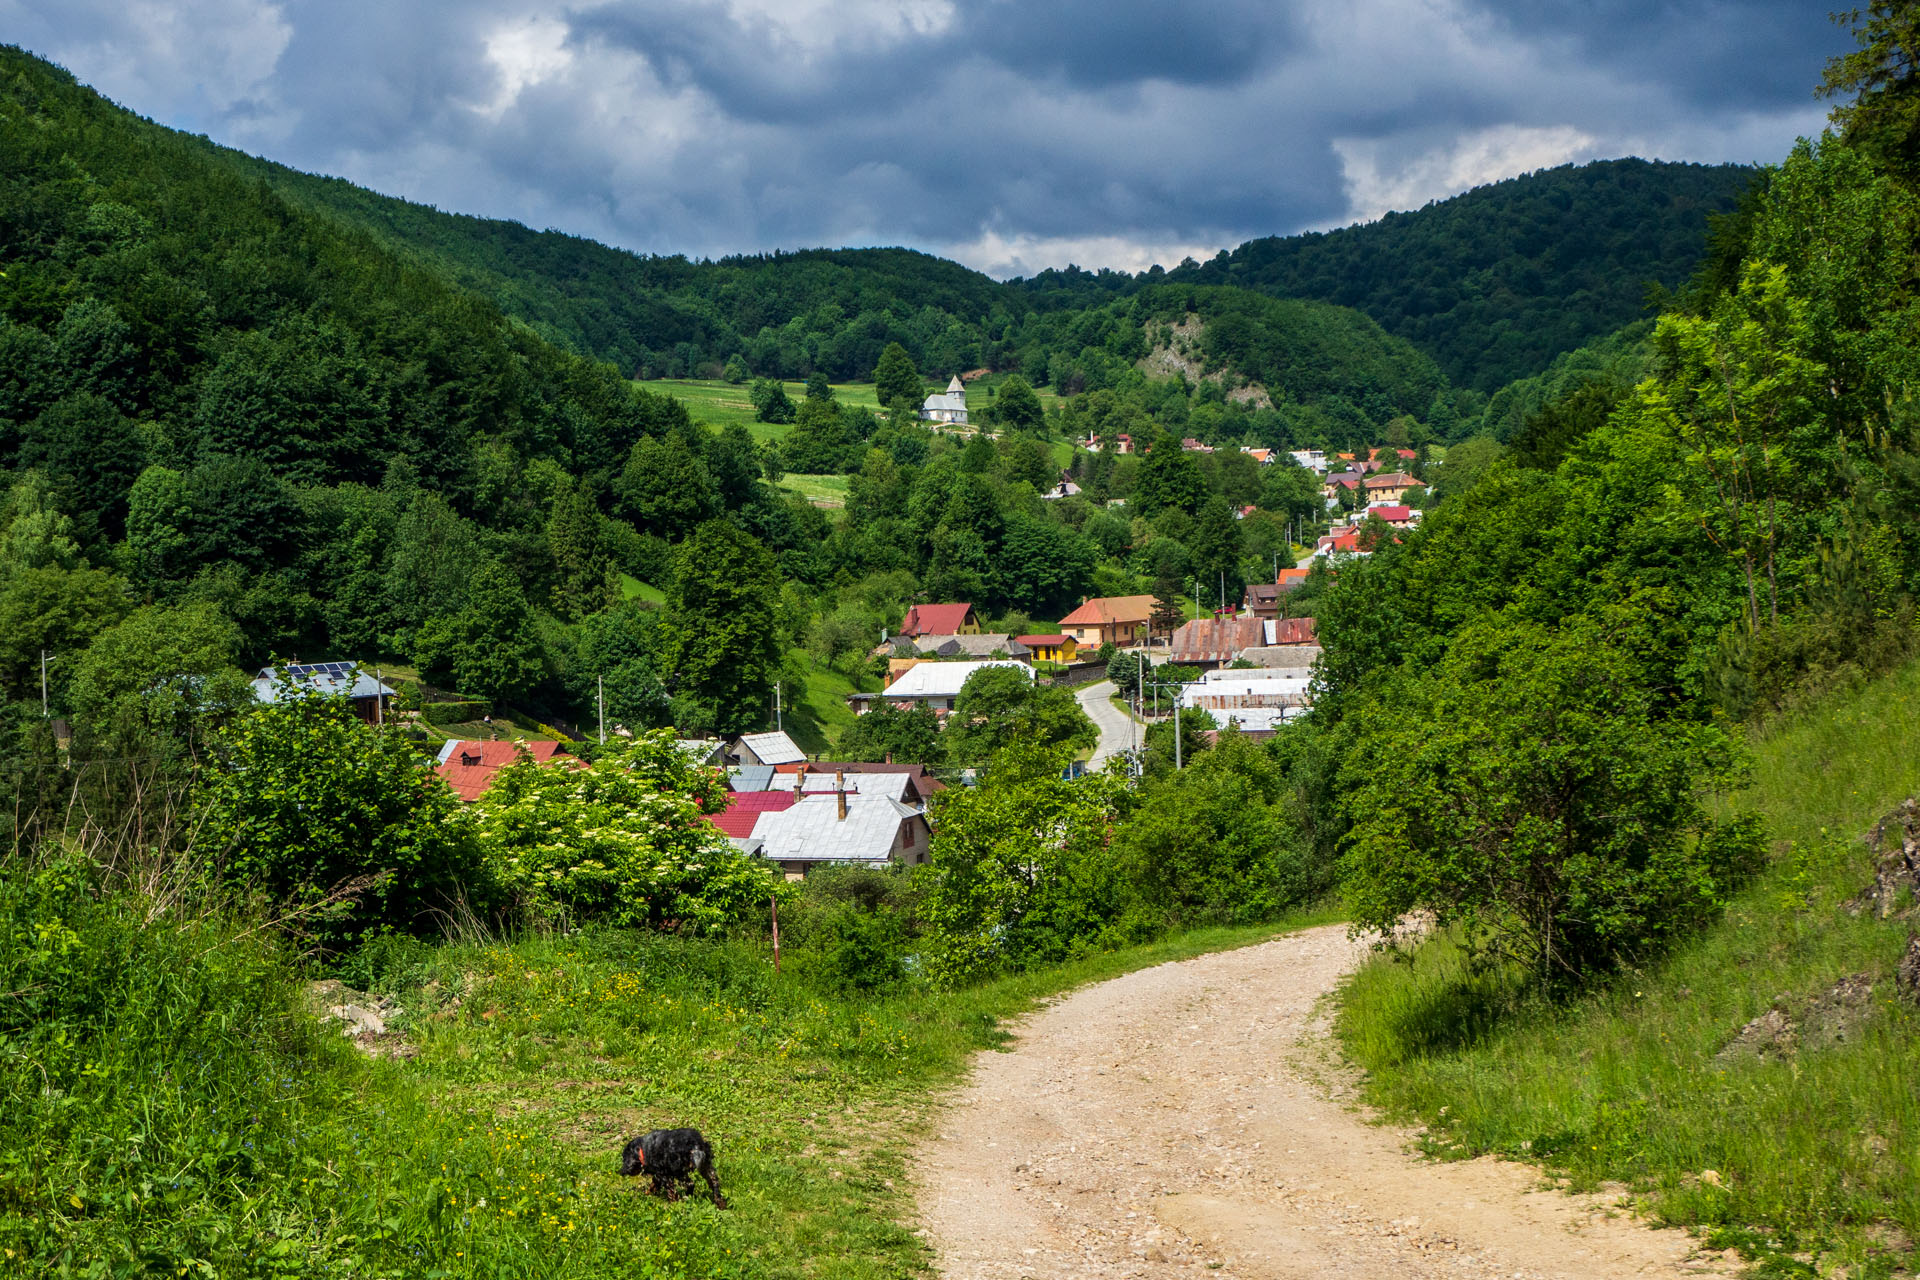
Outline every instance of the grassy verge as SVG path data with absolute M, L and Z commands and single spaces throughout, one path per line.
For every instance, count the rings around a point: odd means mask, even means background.
M 1908 923 L 1853 916 L 1843 905 L 1871 879 L 1861 835 L 1899 802 L 1920 790 L 1920 665 L 1911 666 L 1758 734 L 1752 786 L 1722 803 L 1764 814 L 1777 843 L 1770 870 L 1730 903 L 1723 923 L 1642 972 L 1631 973 L 1567 1008 L 1532 1005 L 1508 980 L 1471 974 L 1449 938 L 1423 946 L 1412 966 L 1381 961 L 1364 968 L 1346 989 L 1338 1029 L 1350 1054 L 1367 1069 L 1369 1098 L 1393 1114 L 1427 1123 L 1429 1148 L 1440 1155 L 1500 1154 L 1542 1161 L 1583 1187 L 1615 1180 L 1630 1184 L 1659 1219 L 1701 1230 L 1712 1243 L 1743 1246 L 1776 1273 L 1886 1275 L 1912 1263 L 1913 1240 L 1920 1237 L 1920 1096 L 1911 1073 L 1920 1056 L 1920 1016 L 1895 1001 L 1891 972 L 1908 935 Z M 1741 1028 L 1783 996 L 1801 1001 L 1858 972 L 1874 979 L 1874 997 L 1864 1020 L 1835 1045 L 1804 1045 L 1790 1061 L 1727 1060 L 1719 1052 Z
M 619 575 L 621 593 L 624 599 L 636 599 L 658 606 L 664 606 L 667 600 L 666 594 L 663 590 L 641 581 L 628 574 L 623 573 Z
M 301 977 L 269 935 L 245 920 L 174 910 L 170 900 L 130 891 L 88 891 L 85 862 L 14 863 L 0 868 L 0 936 L 32 941 L 0 951 L 9 1000 L 0 1027 L 0 1274 L 267 1277 L 900 1277 L 926 1271 L 926 1248 L 908 1229 L 907 1158 L 943 1088 L 959 1078 L 972 1051 L 1005 1043 L 1004 1023 L 1055 992 L 1135 968 L 1249 943 L 1321 915 L 1257 929 L 1209 930 L 959 992 L 839 990 L 825 977 L 821 950 L 789 950 L 785 973 L 774 974 L 765 945 L 613 931 L 439 947 L 402 939 L 375 942 L 356 955 L 346 978 L 399 1000 L 392 1024 L 411 1056 L 365 1060 L 302 1009 Z M 696 1124 L 714 1140 L 730 1209 L 655 1200 L 614 1172 L 620 1141 L 645 1127 Z

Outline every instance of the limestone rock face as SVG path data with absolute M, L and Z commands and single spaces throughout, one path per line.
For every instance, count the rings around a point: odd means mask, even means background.
M 1920 909 L 1920 798 L 1910 798 L 1880 822 L 1867 837 L 1868 849 L 1874 854 L 1876 865 L 1874 882 L 1848 904 L 1848 910 L 1856 915 L 1869 911 L 1883 919 L 1898 915 L 1911 915 Z

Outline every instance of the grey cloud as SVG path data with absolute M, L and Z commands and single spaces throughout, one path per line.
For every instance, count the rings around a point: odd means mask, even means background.
M 1714 150 L 1735 144 L 1778 155 L 1810 120 L 1811 86 L 1844 35 L 1784 4 L 1460 0 L 1357 0 L 1342 10 L 1241 0 L 1200 0 L 1176 10 L 1132 0 L 957 0 L 950 21 L 890 26 L 833 4 L 801 30 L 693 0 L 610 0 L 537 10 L 507 0 L 401 5 L 364 0 L 174 0 L 242 15 L 285 45 L 250 85 L 245 43 L 216 67 L 150 56 L 149 34 L 89 0 L 35 10 L 19 26 L 45 52 L 135 109 L 291 163 L 448 208 L 554 226 L 646 251 L 710 254 L 836 243 L 907 243 L 940 250 L 999 240 L 1023 263 L 1064 245 L 1215 245 L 1340 221 L 1360 195 L 1351 156 L 1406 171 L 1367 173 L 1371 191 L 1416 191 L 1421 173 L 1437 182 L 1485 180 L 1506 156 L 1538 156 L 1485 138 L 1580 136 L 1591 154 L 1645 153 L 1691 159 L 1762 158 Z M 485 111 L 508 89 L 487 40 L 532 16 L 566 24 L 564 45 L 500 112 Z M 12 31 L 20 0 L 0 0 L 0 22 Z M 1452 148 L 1476 160 L 1437 164 Z

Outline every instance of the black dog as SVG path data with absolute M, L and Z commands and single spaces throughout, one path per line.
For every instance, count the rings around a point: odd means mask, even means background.
M 715 1171 L 711 1146 L 695 1128 L 652 1130 L 630 1140 L 622 1150 L 620 1174 L 624 1176 L 648 1175 L 652 1192 L 672 1201 L 680 1199 L 682 1188 L 689 1187 L 692 1174 L 699 1173 L 708 1185 L 715 1205 L 722 1209 L 727 1208 Z

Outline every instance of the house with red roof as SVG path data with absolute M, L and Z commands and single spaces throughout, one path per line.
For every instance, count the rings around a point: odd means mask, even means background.
M 464 740 L 447 742 L 440 751 L 436 771 L 449 785 L 463 803 L 473 803 L 484 793 L 500 770 L 516 762 L 523 751 L 537 763 L 547 765 L 575 760 L 564 743 L 549 741 Z
M 967 603 L 916 604 L 909 608 L 897 634 L 911 638 L 936 635 L 963 635 L 980 633 L 981 627 L 971 605 Z

